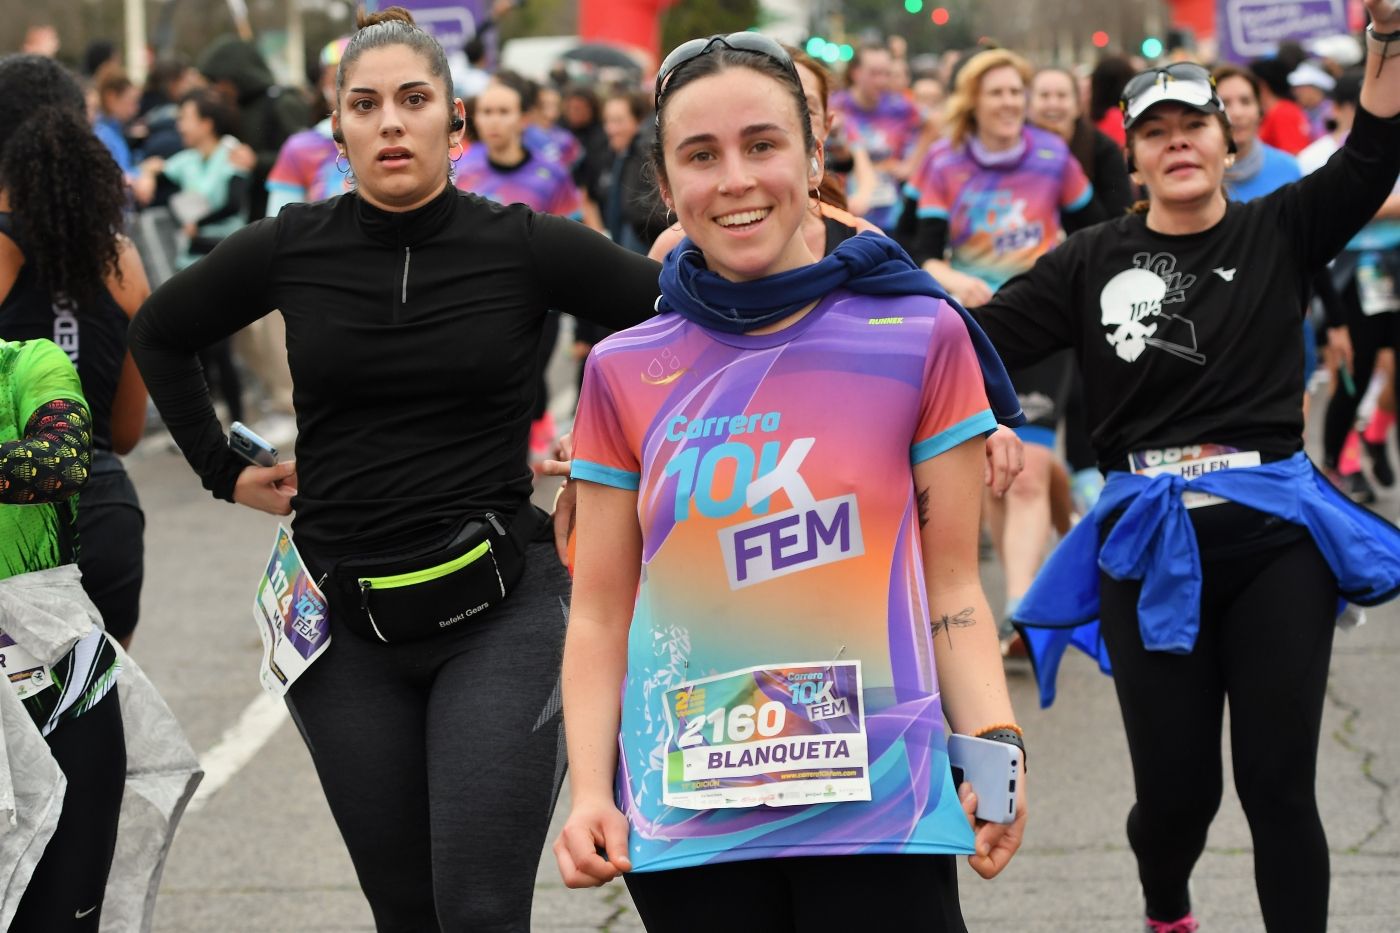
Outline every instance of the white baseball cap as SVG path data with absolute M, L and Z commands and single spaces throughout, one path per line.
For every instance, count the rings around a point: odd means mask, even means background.
M 1288 77 L 1288 84 L 1293 87 L 1303 87 L 1308 86 L 1317 88 L 1329 94 L 1336 86 L 1336 82 L 1334 78 L 1315 62 L 1307 61 L 1298 66 Z

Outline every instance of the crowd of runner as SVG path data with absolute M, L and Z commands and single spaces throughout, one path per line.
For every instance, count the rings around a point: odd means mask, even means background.
M 895 41 L 863 43 L 840 73 L 755 31 L 692 39 L 651 68 L 553 69 L 542 82 L 492 66 L 483 24 L 463 50 L 445 50 L 400 7 L 360 16 L 357 31 L 321 49 L 307 91 L 279 85 L 253 42 L 224 37 L 193 61 L 158 61 L 143 92 L 102 42 L 70 71 L 42 28 L 0 67 L 0 648 L 33 735 L 5 716 L 5 749 L 49 750 L 9 776 L 13 791 L 47 787 L 62 812 L 19 815 L 32 844 L 0 855 L 10 877 L 0 917 L 11 928 L 98 930 L 134 732 L 150 726 L 112 687 L 129 676 L 143 580 L 143 512 L 121 460 L 159 422 L 214 497 L 293 519 L 295 551 L 328 610 L 330 645 L 285 691 L 379 930 L 528 930 L 536 864 L 567 766 L 573 805 L 553 851 L 571 888 L 624 880 L 648 930 L 710 929 L 688 892 L 716 885 L 757 930 L 813 924 L 963 931 L 954 857 L 992 879 L 1018 851 L 1028 814 L 1026 751 L 1003 673 L 1028 657 L 1045 706 L 1071 646 L 1114 675 L 1137 797 L 1127 821 L 1149 933 L 1203 930 L 1188 884 L 1222 795 L 1221 729 L 1229 702 L 1234 778 L 1253 838 L 1259 906 L 1269 931 L 1324 931 L 1331 876 L 1313 785 L 1334 627 L 1400 592 L 1400 529 L 1364 507 L 1396 479 L 1389 459 L 1400 323 L 1400 61 L 1400 10 L 1367 0 L 1368 30 L 1245 64 L 1108 56 L 1090 68 L 1036 62 L 992 43 L 934 59 Z M 950 769 L 950 735 L 983 738 L 1015 761 L 1015 810 L 999 823 Z M 249 465 L 226 440 L 232 422 L 250 422 L 296 459 Z M 978 573 L 984 541 L 1002 568 L 1006 589 L 989 600 Z M 565 473 L 552 521 L 530 499 Z M 577 365 L 577 379 L 546 378 L 561 354 Z M 1305 436 L 1321 436 L 1318 466 L 1303 451 Z

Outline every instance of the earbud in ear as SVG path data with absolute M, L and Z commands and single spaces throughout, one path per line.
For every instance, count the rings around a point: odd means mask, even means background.
M 465 122 L 462 116 L 454 113 L 449 124 L 449 130 L 452 132 L 456 132 L 461 130 L 465 127 Z
M 343 134 L 338 127 L 332 130 L 332 138 L 334 142 L 343 145 L 345 144 L 345 139 Z
M 1131 174 L 1136 171 L 1135 161 L 1133 156 L 1130 152 L 1126 157 L 1126 165 L 1128 173 Z
M 822 170 L 820 162 L 817 157 L 813 156 L 810 161 L 811 174 L 820 174 Z

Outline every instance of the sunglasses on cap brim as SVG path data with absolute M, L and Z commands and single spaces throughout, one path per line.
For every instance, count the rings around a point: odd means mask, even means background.
M 775 40 L 756 32 L 737 32 L 731 34 L 692 39 L 679 45 L 666 56 L 658 70 L 655 85 L 655 108 L 659 117 L 661 102 L 669 81 L 679 69 L 688 63 L 719 48 L 761 54 L 780 63 L 800 84 L 795 65 L 787 51 Z
M 1223 105 L 1216 90 L 1213 76 L 1202 66 L 1192 63 L 1179 63 L 1140 73 L 1128 82 L 1120 99 L 1120 108 L 1124 116 L 1125 128 L 1129 127 L 1151 107 L 1161 102 L 1177 102 L 1203 111 L 1223 112 Z

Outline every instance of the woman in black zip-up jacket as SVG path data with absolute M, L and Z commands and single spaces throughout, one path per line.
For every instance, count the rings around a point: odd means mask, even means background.
M 443 546 L 467 516 L 482 516 L 512 536 L 494 541 L 503 552 L 531 531 L 527 450 L 538 340 L 547 309 L 555 307 L 617 330 L 647 317 L 656 293 L 657 265 L 572 222 L 460 193 L 448 182 L 449 159 L 459 147 L 463 120 L 440 46 L 395 7 L 363 19 L 340 64 L 335 132 L 358 187 L 340 198 L 290 207 L 229 237 L 200 263 L 169 280 L 145 305 L 132 326 L 131 347 L 163 418 L 205 486 L 220 498 L 279 514 L 295 511 L 295 543 L 316 579 L 327 573 L 331 646 L 290 689 L 288 699 L 381 930 L 528 930 L 534 875 L 564 765 L 557 680 L 567 606 L 568 580 L 547 540 L 523 545 L 525 569 L 502 604 L 430 621 L 443 631 L 425 639 L 382 643 L 384 617 L 366 617 L 335 571 L 346 562 Z M 299 432 L 296 464 L 250 467 L 229 452 L 200 374 L 195 352 L 276 308 L 284 313 Z

